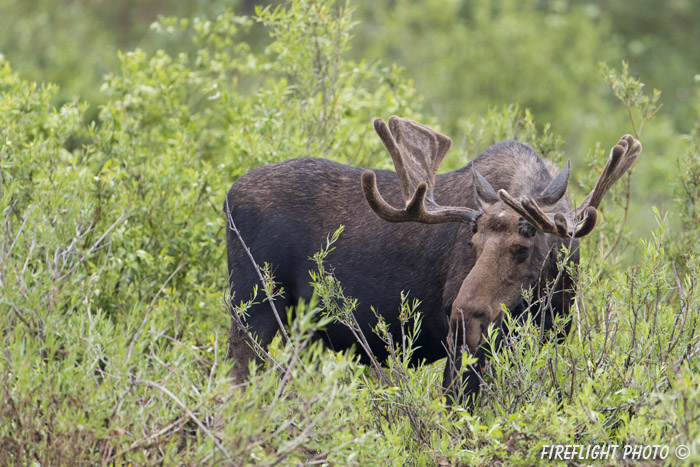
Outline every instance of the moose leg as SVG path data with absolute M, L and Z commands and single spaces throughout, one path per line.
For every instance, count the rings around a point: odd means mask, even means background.
M 239 315 L 232 314 L 228 349 L 226 358 L 234 361 L 234 365 L 231 371 L 231 375 L 235 383 L 240 384 L 247 381 L 249 373 L 249 362 L 254 359 L 259 365 L 263 363 L 259 350 L 266 351 L 279 329 L 279 325 L 271 310 L 268 302 L 254 304 L 247 310 L 248 316 L 244 318 Z M 278 310 L 285 310 L 286 305 L 285 300 L 278 299 L 274 302 Z M 286 318 L 281 315 L 281 319 Z
M 467 409 L 471 412 L 480 391 L 480 384 L 483 379 L 483 370 L 486 360 L 486 353 L 483 349 L 479 349 L 475 356 L 477 361 L 464 369 L 463 376 L 463 400 Z
M 486 360 L 486 353 L 483 349 L 479 349 L 475 356 L 478 361 L 461 369 L 461 362 L 463 353 L 463 349 L 457 348 L 455 352 L 449 351 L 443 376 L 443 389 L 447 397 L 447 401 L 448 405 L 455 404 L 463 404 L 467 410 L 471 411 L 479 394 L 483 371 Z
M 476 326 L 466 320 L 462 309 L 457 307 L 452 310 L 446 346 L 447 354 L 446 364 L 443 377 L 443 389 L 447 396 L 447 404 L 463 404 L 470 412 L 473 407 L 475 400 L 479 393 L 483 370 L 486 360 L 488 350 L 483 344 L 478 346 L 475 350 L 470 350 L 467 344 L 469 335 L 472 341 L 476 341 L 473 334 L 482 335 L 484 326 Z M 468 352 L 472 356 L 476 358 L 476 362 L 470 364 L 463 368 L 462 363 L 464 352 Z
M 231 375 L 235 383 L 239 384 L 243 383 L 247 380 L 249 364 L 250 360 L 254 360 L 261 361 L 254 349 L 255 343 L 252 339 L 250 333 L 243 323 L 236 317 L 231 317 L 231 324 L 228 349 L 226 358 L 234 360 L 234 365 L 231 371 Z
M 458 404 L 460 403 L 461 386 L 461 379 L 459 376 L 459 370 L 457 362 L 461 362 L 461 352 L 456 352 L 449 349 L 447 359 L 446 359 L 443 377 L 443 391 L 446 396 L 446 401 L 447 405 Z

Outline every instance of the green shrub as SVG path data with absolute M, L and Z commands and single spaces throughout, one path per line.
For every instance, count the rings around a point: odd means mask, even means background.
M 676 231 L 666 215 L 659 214 L 652 239 L 628 243 L 640 259 L 627 269 L 610 252 L 619 228 L 615 214 L 605 211 L 598 235 L 583 241 L 571 335 L 563 344 L 547 337 L 543 345 L 535 328 L 521 325 L 488 365 L 483 393 L 472 414 L 446 406 L 440 390 L 442 362 L 411 369 L 408 363 L 413 337 L 420 332 L 420 305 L 403 300 L 402 315 L 412 325 L 385 368 L 360 366 L 352 354 L 333 354 L 312 337 L 328 318 L 350 321 L 351 300 L 324 267 L 322 250 L 312 276 L 320 300 L 299 307 L 287 341 L 273 341 L 266 366 L 253 368 L 250 383 L 235 388 L 227 376 L 231 365 L 223 359 L 228 326 L 222 196 L 233 181 L 255 166 L 297 157 L 318 156 L 358 165 L 388 168 L 390 163 L 371 129 L 371 117 L 402 114 L 433 123 L 436 119 L 420 114 L 421 98 L 396 67 L 348 59 L 353 23 L 349 6 L 330 1 L 298 0 L 245 17 L 227 11 L 212 19 L 160 19 L 154 30 L 191 36 L 194 54 L 135 51 L 119 54 L 120 66 L 105 78 L 98 121 L 87 123 L 85 102 L 54 105 L 57 87 L 24 81 L 0 58 L 0 316 L 3 353 L 0 362 L 0 464 L 286 464 L 531 465 L 539 460 L 544 444 L 685 444 L 692 448 L 688 466 L 700 461 L 699 390 L 700 316 L 698 310 L 697 137 L 685 148 L 676 195 L 683 231 Z M 465 142 L 447 163 L 456 168 L 474 151 L 502 138 L 520 138 L 556 161 L 564 160 L 563 144 L 547 125 L 537 125 L 530 111 L 514 103 L 470 120 Z M 265 44 L 246 44 L 244 39 L 256 24 L 269 35 Z M 590 165 L 598 167 L 607 155 L 593 149 Z M 625 199 L 624 185 L 607 201 Z M 384 327 L 376 329 L 392 345 Z

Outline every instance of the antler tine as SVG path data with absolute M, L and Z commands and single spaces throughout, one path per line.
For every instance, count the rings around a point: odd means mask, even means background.
M 587 207 L 582 214 L 580 221 L 573 220 L 563 213 L 555 213 L 551 215 L 544 212 L 539 205 L 532 197 L 528 196 L 518 200 L 514 198 L 506 191 L 502 189 L 497 192 L 501 200 L 524 218 L 528 222 L 539 231 L 556 235 L 563 238 L 575 237 L 576 238 L 584 236 L 591 232 L 595 226 L 597 218 L 597 213 L 594 207 Z
M 519 214 L 536 229 L 542 232 L 555 234 L 559 235 L 568 231 L 568 227 L 564 218 L 564 225 L 559 225 L 545 213 L 541 209 L 533 199 L 529 197 L 521 200 L 514 199 L 504 188 L 498 191 L 499 198 L 507 205 Z M 564 231 L 562 233 L 562 226 Z
M 428 186 L 424 182 L 419 184 L 410 200 L 406 204 L 405 209 L 396 209 L 384 200 L 379 191 L 377 186 L 375 173 L 371 170 L 365 170 L 362 175 L 362 188 L 369 205 L 375 213 L 385 220 L 391 222 L 407 222 L 412 221 L 430 224 L 435 224 L 449 222 L 470 222 L 474 219 L 476 212 L 467 208 L 440 207 L 432 203 L 435 209 L 426 210 L 426 195 Z
M 611 150 L 609 158 L 604 169 L 596 183 L 595 187 L 579 206 L 577 210 L 581 218 L 588 207 L 597 208 L 605 195 L 614 184 L 633 164 L 643 149 L 640 142 L 631 135 L 625 134 Z
M 555 214 L 553 217 L 548 216 L 540 207 L 532 197 L 528 196 L 521 201 L 521 205 L 528 214 L 530 218 L 540 220 L 547 226 L 547 232 L 563 237 L 567 237 L 571 235 L 566 217 L 560 213 Z
M 433 198 L 433 188 L 438 167 L 451 145 L 451 139 L 419 123 L 406 118 L 392 116 L 389 120 L 389 125 L 381 119 L 374 120 L 374 127 L 391 156 L 398 176 L 403 199 L 406 203 L 404 209 L 396 209 L 386 202 L 378 190 L 375 173 L 369 169 L 362 174 L 362 188 L 370 207 L 381 217 L 390 222 L 400 222 L 413 221 L 431 224 L 450 222 L 471 222 L 476 215 L 476 211 L 463 207 L 443 207 L 438 205 Z
M 597 220 L 597 211 L 594 207 L 590 206 L 583 210 L 582 214 L 579 215 L 580 219 L 577 224 L 576 229 L 573 236 L 579 238 L 588 235 L 595 227 Z
M 630 135 L 624 135 L 612 149 L 605 167 L 594 188 L 591 192 L 577 208 L 567 213 L 558 213 L 548 214 L 539 205 L 536 200 L 529 196 L 518 199 L 514 198 L 504 190 L 499 190 L 498 194 L 502 201 L 518 213 L 538 230 L 546 233 L 550 233 L 562 237 L 582 237 L 589 234 L 595 227 L 597 219 L 597 208 L 605 195 L 616 181 L 631 167 L 641 152 L 642 146 L 640 142 Z M 563 173 L 568 177 L 568 164 Z M 560 174 L 556 179 L 565 176 Z

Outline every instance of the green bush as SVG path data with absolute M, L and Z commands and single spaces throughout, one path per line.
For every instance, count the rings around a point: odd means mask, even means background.
M 626 269 L 612 252 L 619 226 L 611 206 L 626 197 L 626 186 L 616 187 L 597 235 L 583 241 L 571 335 L 565 342 L 539 341 L 538 331 L 526 325 L 494 356 L 485 375 L 485 388 L 472 414 L 445 405 L 440 388 L 442 362 L 413 369 L 408 364 L 412 339 L 420 330 L 420 304 L 404 303 L 401 316 L 417 323 L 402 340 L 387 368 L 364 367 L 350 354 L 333 354 L 311 338 L 326 319 L 349 320 L 351 300 L 323 267 L 323 250 L 312 276 L 320 301 L 300 306 L 286 342 L 274 341 L 265 366 L 253 368 L 249 384 L 234 388 L 228 376 L 230 364 L 223 359 L 229 323 L 226 296 L 223 195 L 233 181 L 255 166 L 297 157 L 318 156 L 362 166 L 389 167 L 390 162 L 370 128 L 372 117 L 401 114 L 434 124 L 438 119 L 422 113 L 422 99 L 397 67 L 348 59 L 354 24 L 349 6 L 328 0 L 298 0 L 245 17 L 226 11 L 212 19 L 159 19 L 155 31 L 192 38 L 191 53 L 130 51 L 118 55 L 119 66 L 105 77 L 97 121 L 85 117 L 90 101 L 56 104 L 57 87 L 25 81 L 0 58 L 0 309 L 2 352 L 0 359 L 0 464 L 287 464 L 530 465 L 539 460 L 544 444 L 685 444 L 692 448 L 688 466 L 700 461 L 699 386 L 700 316 L 698 311 L 697 134 L 683 148 L 676 194 L 680 231 L 661 213 L 650 241 L 620 240 L 636 250 L 639 260 Z M 446 163 L 455 168 L 496 139 L 519 138 L 558 162 L 564 159 L 563 141 L 546 125 L 537 125 L 525 102 L 494 109 L 468 121 L 465 141 Z M 266 42 L 245 43 L 254 27 L 267 32 Z M 593 148 L 590 162 L 595 172 L 607 155 Z M 635 79 L 610 71 L 607 75 L 633 86 Z

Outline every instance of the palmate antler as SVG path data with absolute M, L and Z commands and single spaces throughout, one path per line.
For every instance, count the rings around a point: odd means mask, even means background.
M 538 230 L 556 235 L 560 237 L 581 237 L 590 233 L 596 225 L 597 213 L 596 209 L 607 192 L 612 186 L 632 165 L 641 152 L 642 146 L 640 142 L 630 135 L 624 135 L 612 149 L 607 163 L 593 190 L 576 209 L 565 214 L 561 213 L 547 214 L 537 201 L 530 196 L 525 196 L 518 199 L 513 198 L 507 191 L 500 189 L 498 193 L 500 199 L 518 213 Z
M 437 170 L 451 145 L 450 138 L 410 119 L 391 116 L 388 124 L 379 118 L 374 121 L 374 127 L 390 154 L 397 172 L 405 205 L 403 209 L 397 209 L 387 203 L 379 192 L 374 171 L 366 170 L 362 175 L 362 188 L 370 207 L 381 217 L 390 222 L 405 222 L 412 221 L 433 224 L 449 222 L 471 222 L 479 215 L 478 211 L 464 207 L 446 207 L 438 205 L 434 198 L 433 192 Z M 546 209 L 557 203 L 566 191 L 570 168 L 568 162 L 565 169 L 555 177 L 547 188 L 536 196 L 523 196 L 516 199 L 505 190 L 498 190 L 497 197 L 518 213 L 538 231 L 564 237 L 581 237 L 590 233 L 596 225 L 598 207 L 602 199 L 612 186 L 632 165 L 642 150 L 641 143 L 630 135 L 624 135 L 612 149 L 607 163 L 593 190 L 576 209 L 566 213 L 547 213 Z M 474 185 L 478 198 L 497 199 L 489 183 L 475 171 Z
M 437 170 L 452 143 L 450 138 L 410 119 L 391 116 L 388 124 L 379 118 L 374 121 L 374 127 L 391 156 L 398 176 L 403 198 L 406 203 L 404 209 L 397 209 L 388 204 L 379 192 L 374 171 L 366 170 L 362 175 L 362 188 L 370 206 L 379 216 L 390 222 L 402 222 L 413 221 L 431 224 L 450 222 L 471 222 L 478 212 L 465 207 L 445 207 L 438 205 L 434 199 L 433 192 Z

